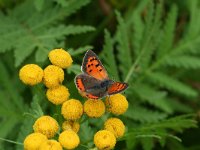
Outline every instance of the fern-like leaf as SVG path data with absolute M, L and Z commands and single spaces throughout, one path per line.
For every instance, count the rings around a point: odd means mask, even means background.
M 192 39 L 197 37 L 195 36 L 199 36 L 200 30 L 200 17 L 199 2 L 198 0 L 194 0 L 192 1 L 188 1 L 188 4 L 190 12 L 190 19 L 188 31 L 185 38 L 188 39 Z
M 166 98 L 167 93 L 164 91 L 159 91 L 149 86 L 144 84 L 139 84 L 141 85 L 135 85 L 133 90 L 138 94 L 142 101 L 146 102 L 166 112 L 167 113 L 171 113 L 174 111 L 171 108 L 171 106 L 165 98 Z
M 1 33 L 0 45 L 1 53 L 9 50 L 14 49 L 15 65 L 18 66 L 31 54 L 37 49 L 36 56 L 36 62 L 43 62 L 47 57 L 48 52 L 53 48 L 57 47 L 59 45 L 59 41 L 63 40 L 65 35 L 71 35 L 83 33 L 94 30 L 94 28 L 89 26 L 75 26 L 71 25 L 67 26 L 62 24 L 56 25 L 55 22 L 61 20 L 65 17 L 73 13 L 78 9 L 87 4 L 89 0 L 84 1 L 74 0 L 70 0 L 66 6 L 62 8 L 54 7 L 54 2 L 49 2 L 41 11 L 37 11 L 33 4 L 32 5 L 33 1 L 26 1 L 8 13 L 8 15 L 0 15 L 3 21 L 1 21 L 0 26 L 0 35 Z
M 121 69 L 123 79 L 125 79 L 126 75 L 128 74 L 128 70 L 131 68 L 132 64 L 132 60 L 130 56 L 132 56 L 129 44 L 127 25 L 121 15 L 117 10 L 116 13 L 116 14 L 118 22 L 118 32 L 116 34 L 116 39 L 118 43 L 117 49 L 118 51 L 118 59 L 120 63 L 119 66 L 120 71 Z
M 158 59 L 168 52 L 173 45 L 174 37 L 174 33 L 176 25 L 177 13 L 177 7 L 174 5 L 173 5 L 167 17 L 164 27 L 162 36 L 161 41 L 159 45 L 158 52 L 157 50 L 158 55 Z
M 19 134 L 18 133 L 17 141 L 23 143 L 24 140 L 26 136 L 32 132 L 33 130 L 32 126 L 33 126 L 35 120 L 44 114 L 43 113 L 43 112 L 38 102 L 39 102 L 39 96 L 37 95 L 36 94 L 33 98 L 33 100 L 31 104 L 31 106 L 28 111 L 29 112 L 25 113 L 23 122 L 22 123 Z M 17 145 L 16 148 L 17 150 L 21 150 L 22 149 L 21 145 Z
M 134 106 L 130 105 L 128 110 L 127 111 L 124 115 L 124 116 L 134 120 L 136 121 L 140 121 L 141 123 L 154 122 L 159 122 L 157 121 L 162 120 L 166 118 L 167 116 L 166 114 L 158 111 L 152 111 L 140 106 Z
M 199 69 L 200 67 L 200 62 L 199 58 L 198 58 L 194 56 L 185 55 L 181 55 L 176 57 L 171 57 L 167 58 L 165 64 L 170 66 L 174 66 L 179 68 L 182 67 L 180 68 L 191 69 Z
M 119 80 L 118 71 L 116 61 L 114 56 L 113 41 L 110 34 L 106 29 L 105 32 L 105 43 L 103 47 L 103 50 L 100 56 L 101 57 L 102 57 L 107 70 L 108 70 L 111 78 L 113 77 L 117 80 Z
M 155 73 L 150 73 L 148 74 L 151 80 L 163 87 L 164 87 L 175 92 L 177 92 L 183 95 L 193 97 L 195 97 L 199 94 L 196 91 L 187 85 L 167 75 L 160 72 L 153 72 Z

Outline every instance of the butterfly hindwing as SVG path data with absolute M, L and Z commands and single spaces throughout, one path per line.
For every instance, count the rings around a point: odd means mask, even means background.
M 119 93 L 125 90 L 128 86 L 128 84 L 127 83 L 119 82 L 114 82 L 108 89 L 108 95 L 111 95 Z
M 77 75 L 75 79 L 75 83 L 77 88 L 82 96 L 93 99 L 97 99 L 102 97 L 106 95 L 107 93 L 106 88 L 101 86 L 101 81 L 94 78 L 93 77 L 83 73 L 84 74 Z
M 85 55 L 84 59 L 83 60 L 82 67 L 82 71 L 87 74 L 99 80 L 109 79 L 108 78 L 108 76 L 106 71 L 104 67 L 98 57 L 93 51 L 89 50 L 88 50 Z
M 82 92 L 86 92 L 84 91 L 86 90 L 84 85 L 83 82 L 83 77 L 81 73 L 79 76 L 78 74 L 75 78 L 75 83 L 78 90 Z

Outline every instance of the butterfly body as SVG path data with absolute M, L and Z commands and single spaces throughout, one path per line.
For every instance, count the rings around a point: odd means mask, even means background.
M 120 82 L 116 82 L 114 81 L 109 79 L 106 71 L 102 64 L 95 53 L 93 51 L 89 50 L 90 51 L 87 51 L 83 60 L 83 63 L 81 68 L 83 73 L 76 76 L 75 79 L 75 83 L 77 88 L 81 94 L 83 96 L 93 99 L 97 99 L 110 95 L 118 93 L 126 89 L 129 86 L 125 83 Z

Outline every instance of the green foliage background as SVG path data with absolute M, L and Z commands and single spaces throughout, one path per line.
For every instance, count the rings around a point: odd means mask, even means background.
M 22 143 L 25 136 L 32 132 L 32 126 L 35 118 L 43 114 L 48 114 L 58 119 L 56 113 L 59 113 L 59 108 L 49 103 L 46 99 L 44 86 L 40 85 L 33 87 L 26 86 L 21 83 L 18 77 L 18 71 L 24 64 L 31 63 L 36 63 L 43 67 L 43 68 L 49 64 L 48 57 L 48 52 L 52 49 L 61 47 L 69 51 L 73 58 L 74 62 L 73 66 L 65 71 L 66 76 L 64 83 L 69 89 L 72 97 L 79 99 L 84 103 L 84 99 L 78 94 L 74 84 L 74 78 L 76 74 L 80 73 L 80 66 L 85 52 L 89 49 L 93 49 L 99 56 L 106 68 L 111 78 L 116 80 L 128 82 L 129 88 L 124 92 L 129 102 L 129 109 L 124 115 L 120 116 L 126 126 L 126 135 L 118 141 L 115 149 L 146 150 L 158 150 L 162 149 L 171 150 L 199 150 L 200 129 L 198 128 L 199 120 L 200 66 L 200 5 L 198 0 L 187 0 L 183 1 L 179 0 L 128 0 L 124 1 L 116 0 L 33 0 L 0 0 L 0 116 L 0 149 L 12 150 L 16 149 L 21 150 L 24 146 L 4 141 L 7 139 Z M 89 119 L 81 124 L 80 136 L 81 144 L 77 149 L 90 149 L 94 148 L 92 140 L 95 132 L 100 129 L 107 116 L 98 119 Z

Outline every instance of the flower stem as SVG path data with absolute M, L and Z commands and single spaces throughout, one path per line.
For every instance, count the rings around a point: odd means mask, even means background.
M 23 145 L 23 143 L 17 142 L 10 140 L 2 138 L 0 138 L 0 140 L 4 141 L 15 144 L 19 145 Z

